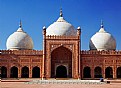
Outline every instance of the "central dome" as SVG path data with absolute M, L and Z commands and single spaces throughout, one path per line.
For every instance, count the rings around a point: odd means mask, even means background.
M 52 24 L 48 27 L 46 31 L 47 33 L 45 34 L 50 35 L 56 35 L 57 36 L 62 35 L 71 36 L 75 36 L 77 34 L 75 29 L 71 24 L 64 20 L 63 15 L 62 17 L 63 13 L 62 15 L 62 10 L 60 10 L 60 16 L 57 21 Z

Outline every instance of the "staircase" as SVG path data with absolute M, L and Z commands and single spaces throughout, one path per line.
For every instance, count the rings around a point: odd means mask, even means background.
M 29 82 L 25 82 L 25 84 L 103 84 L 107 82 L 100 82 L 100 80 L 33 80 Z

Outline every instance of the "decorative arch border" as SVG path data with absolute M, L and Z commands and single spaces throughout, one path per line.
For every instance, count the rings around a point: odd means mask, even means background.
M 63 44 L 59 45 L 60 44 L 56 45 L 51 45 L 51 53 L 58 48 L 63 47 L 67 49 L 72 52 L 72 49 L 73 45 L 69 44 Z

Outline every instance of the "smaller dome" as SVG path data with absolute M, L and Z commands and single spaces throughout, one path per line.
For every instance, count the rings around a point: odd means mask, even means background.
M 104 50 L 115 50 L 116 48 L 116 41 L 114 37 L 109 33 L 104 30 L 103 24 L 102 22 L 101 27 L 99 31 L 100 32 L 98 32 L 94 35 L 92 36 L 89 44 L 90 50 L 101 50 L 99 51 Z
M 52 24 L 48 27 L 46 31 L 47 33 L 47 35 L 55 35 L 59 36 L 60 35 L 73 36 L 77 35 L 77 33 L 74 27 L 72 26 L 74 25 L 72 25 L 66 21 L 64 20 L 62 10 L 61 8 L 60 12 L 60 16 L 57 21 Z
M 7 49 L 12 50 L 18 50 L 29 49 L 33 49 L 33 42 L 31 38 L 27 33 L 23 31 L 21 21 L 18 29 L 18 30 L 9 36 L 9 38 L 8 38 L 6 43 Z

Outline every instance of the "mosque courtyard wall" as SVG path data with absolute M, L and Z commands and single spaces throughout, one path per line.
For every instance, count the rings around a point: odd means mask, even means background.
M 42 70 L 43 63 L 43 51 L 31 50 L 18 50 L 20 51 L 12 50 L 0 50 L 1 54 L 0 55 L 0 59 L 1 73 L 1 77 L 4 78 L 42 78 L 43 73 L 42 75 L 43 69 Z M 80 79 L 98 79 L 102 77 L 105 78 L 115 78 L 113 79 L 121 78 L 121 51 L 116 51 L 110 50 L 112 51 L 80 51 L 81 54 L 80 59 L 80 73 L 79 75 Z M 73 62 L 68 59 L 63 61 L 64 62 L 60 62 L 60 59 L 57 59 L 55 58 L 54 62 L 52 62 L 52 66 L 51 67 L 55 69 L 56 68 L 54 64 L 53 63 L 56 62 L 61 63 L 58 65 L 62 65 L 66 63 L 65 62 L 69 63 Z M 67 68 L 69 72 L 68 73 L 68 78 L 72 78 L 72 70 L 75 68 Z M 57 78 L 53 75 L 56 74 L 54 72 L 56 71 L 52 70 L 51 74 L 52 76 L 49 78 Z M 35 71 L 33 71 L 34 69 L 35 67 Z M 44 77 L 46 78 L 46 74 Z M 60 51 L 61 50 L 57 51 L 60 52 Z M 57 57 L 56 55 L 54 56 Z M 16 69 L 17 67 L 17 71 Z M 13 72 L 12 70 L 13 68 Z
M 47 28 L 43 26 L 43 50 L 34 50 L 33 47 L 34 46 L 32 38 L 23 30 L 21 20 L 19 27 L 16 32 L 15 32 L 9 36 L 6 43 L 7 49 L 8 50 L 0 50 L 0 77 L 5 78 L 39 78 L 43 79 L 43 78 L 47 79 L 54 78 L 64 78 L 83 79 L 89 79 L 110 78 L 121 78 L 121 51 L 116 51 L 116 41 L 115 39 L 110 33 L 106 32 L 102 22 L 101 21 L 101 26 L 99 31 L 91 37 L 89 44 L 90 49 L 85 51 L 81 49 L 81 28 L 79 27 L 75 30 L 74 26 L 69 23 L 65 20 L 63 16 L 62 9 L 60 11 L 60 17 L 52 24 Z

